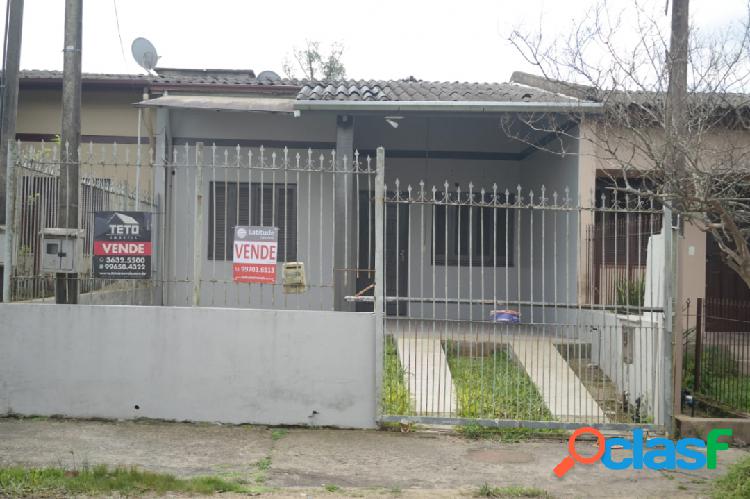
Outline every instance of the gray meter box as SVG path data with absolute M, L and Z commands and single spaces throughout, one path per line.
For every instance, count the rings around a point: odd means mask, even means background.
M 83 271 L 83 256 L 84 230 L 80 229 L 54 228 L 46 228 L 41 231 L 42 240 L 41 251 L 41 272 L 62 273 L 75 273 Z

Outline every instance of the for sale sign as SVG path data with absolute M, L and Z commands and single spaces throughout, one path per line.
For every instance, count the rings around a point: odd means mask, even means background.
M 103 211 L 94 213 L 94 243 L 92 264 L 94 277 L 113 279 L 146 279 L 150 277 L 151 269 L 152 244 L 151 239 L 151 214 L 146 212 L 114 211 Z
M 266 283 L 273 284 L 276 280 L 276 268 L 278 245 L 278 228 L 274 227 L 242 226 L 236 226 L 234 234 L 233 257 L 233 280 L 237 282 L 254 283 Z

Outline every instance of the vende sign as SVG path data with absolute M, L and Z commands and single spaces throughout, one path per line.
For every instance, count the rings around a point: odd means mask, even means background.
M 236 282 L 272 284 L 276 282 L 276 269 L 278 245 L 278 227 L 239 226 L 235 228 L 233 250 L 233 280 Z
M 151 214 L 147 212 L 113 211 L 94 212 L 94 238 L 92 263 L 94 277 L 110 279 L 147 279 L 151 277 L 151 260 L 152 252 L 151 229 Z

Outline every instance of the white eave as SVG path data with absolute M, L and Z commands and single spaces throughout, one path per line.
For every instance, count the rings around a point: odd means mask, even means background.
M 135 104 L 138 107 L 150 107 L 176 109 L 194 109 L 233 112 L 259 112 L 293 114 L 295 99 L 262 97 L 230 96 L 202 95 L 197 96 L 191 95 L 164 95 L 153 99 L 145 100 Z

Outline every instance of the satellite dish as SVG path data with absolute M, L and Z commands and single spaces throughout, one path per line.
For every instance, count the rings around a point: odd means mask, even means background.
M 258 80 L 260 80 L 270 82 L 277 82 L 281 80 L 280 76 L 276 73 L 274 71 L 268 70 L 264 70 L 257 76 Z
M 140 37 L 134 40 L 131 46 L 132 55 L 137 63 L 148 72 L 150 73 L 155 67 L 159 58 L 155 48 L 151 42 L 144 38 Z

